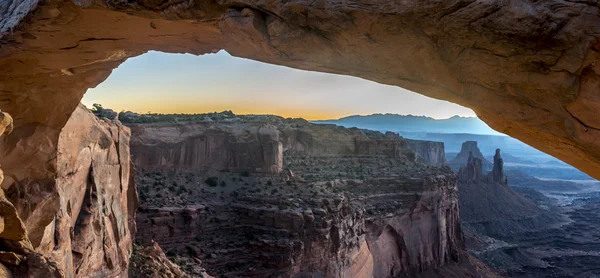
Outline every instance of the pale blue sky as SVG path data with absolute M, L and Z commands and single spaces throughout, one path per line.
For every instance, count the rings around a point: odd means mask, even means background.
M 130 59 L 116 69 L 108 79 L 97 87 L 88 91 L 82 102 L 89 107 L 94 103 L 100 103 L 105 107 L 118 111 L 129 110 L 137 112 L 182 113 L 197 113 L 230 110 L 239 114 L 254 113 L 275 114 L 288 117 L 302 117 L 308 119 L 326 119 L 358 114 L 388 113 L 424 115 L 439 119 L 448 118 L 454 115 L 467 116 L 475 116 L 472 110 L 449 102 L 432 99 L 398 87 L 384 85 L 354 77 L 298 70 L 230 56 L 225 50 L 215 54 L 209 54 L 201 56 L 152 52 Z

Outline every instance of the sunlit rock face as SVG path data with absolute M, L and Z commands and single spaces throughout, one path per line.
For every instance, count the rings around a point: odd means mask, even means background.
M 33 246 L 36 250 L 53 259 L 68 277 L 120 277 L 126 274 L 135 226 L 134 217 L 137 199 L 133 182 L 130 183 L 129 128 L 107 120 L 98 119 L 83 106 L 79 106 L 61 131 L 56 151 L 56 178 L 45 183 L 31 182 L 22 185 L 18 183 L 7 190 L 7 196 L 14 204 L 26 225 Z
M 153 50 L 169 52 L 202 54 L 224 49 L 234 55 L 303 69 L 352 75 L 387 84 L 400 86 L 433 97 L 448 100 L 473 108 L 480 118 L 496 130 L 506 133 L 555 156 L 596 177 L 600 177 L 600 120 L 594 114 L 600 107 L 597 94 L 599 75 L 595 65 L 598 60 L 599 13 L 597 4 L 587 1 L 475 1 L 467 0 L 445 1 L 378 1 L 366 3 L 335 1 L 266 1 L 166 2 L 94 0 L 88 1 L 57 1 L 11 0 L 0 5 L 0 60 L 1 108 L 19 117 L 14 135 L 3 144 L 35 145 L 43 142 L 45 153 L 28 148 L 2 148 L 2 163 L 23 158 L 25 166 L 12 169 L 11 177 L 21 181 L 25 176 L 41 180 L 52 177 L 54 155 L 59 133 L 87 88 L 95 86 L 106 78 L 113 69 L 128 58 Z M 16 169 L 37 169 L 30 174 Z

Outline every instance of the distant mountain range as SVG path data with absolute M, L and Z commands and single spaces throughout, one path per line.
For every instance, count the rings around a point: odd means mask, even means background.
M 482 121 L 476 117 L 466 117 L 454 116 L 448 119 L 444 119 L 438 120 L 430 117 L 409 115 L 389 114 L 373 114 L 364 116 L 356 115 L 345 117 L 338 119 L 313 121 L 314 123 L 327 124 L 334 124 L 346 127 L 356 127 L 377 130 L 383 130 L 411 132 L 448 133 L 462 133 L 492 135 L 503 135 L 495 131 Z

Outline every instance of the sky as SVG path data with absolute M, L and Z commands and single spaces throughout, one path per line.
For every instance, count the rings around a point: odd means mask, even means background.
M 104 107 L 119 111 L 127 110 L 142 113 L 201 113 L 230 110 L 237 114 L 272 114 L 288 117 L 300 117 L 311 120 L 339 118 L 350 115 L 364 115 L 376 113 L 388 113 L 421 115 L 442 119 L 454 116 L 476 116 L 472 110 L 449 102 L 429 98 L 395 86 L 384 85 L 355 77 L 299 70 L 231 56 L 224 50 L 218 53 L 199 56 L 188 54 L 169 54 L 158 52 L 151 52 L 128 60 L 115 70 L 108 79 L 93 89 L 89 89 L 82 101 L 86 106 L 91 107 L 93 103 L 100 103 Z

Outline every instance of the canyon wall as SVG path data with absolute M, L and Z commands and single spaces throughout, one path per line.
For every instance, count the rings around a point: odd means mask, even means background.
M 438 142 L 418 140 L 413 140 L 407 139 L 409 148 L 415 152 L 416 157 L 416 161 L 422 163 L 438 167 L 441 167 L 447 163 L 445 154 L 444 143 L 442 142 Z
M 98 119 L 83 106 L 79 106 L 61 131 L 56 152 L 56 178 L 51 180 L 18 182 L 7 190 L 7 198 L 13 202 L 26 226 L 31 243 L 35 250 L 52 259 L 67 277 L 120 277 L 126 274 L 135 226 L 135 206 L 136 200 L 135 185 L 130 179 L 129 128 L 108 120 Z
M 133 125 L 132 151 L 135 155 L 135 164 L 141 169 L 149 171 L 159 169 L 182 170 L 192 171 L 206 168 L 239 172 L 244 171 L 266 173 L 279 173 L 282 169 L 282 145 L 276 127 L 268 124 L 255 124 L 243 125 L 234 123 L 230 124 L 215 125 L 211 123 L 195 123 L 197 124 L 153 125 Z
M 309 206 L 292 209 L 277 209 L 267 205 L 275 199 L 249 198 L 227 203 L 213 203 L 182 208 L 155 208 L 141 209 L 138 214 L 138 240 L 148 243 L 152 239 L 169 249 L 198 256 L 206 267 L 225 277 L 266 277 L 270 275 L 304 277 L 395 277 L 442 266 L 452 261 L 458 261 L 463 242 L 458 211 L 456 185 L 452 175 L 414 181 L 416 187 L 427 186 L 429 190 L 368 196 L 358 199 L 334 199 L 318 198 L 301 200 Z M 398 201 L 412 198 L 418 199 L 410 203 Z
M 393 133 L 384 134 L 355 128 L 349 129 L 332 125 L 312 124 L 302 119 L 285 119 L 275 116 L 239 116 L 227 122 L 207 122 L 174 124 L 168 123 L 146 124 L 135 124 L 129 125 L 133 133 L 131 146 L 135 165 L 141 170 L 148 172 L 155 170 L 195 171 L 205 169 L 211 169 L 221 171 L 244 172 L 272 174 L 281 172 L 283 168 L 283 155 L 382 155 L 414 161 L 415 157 L 414 152 L 409 148 L 407 140 Z
M 169 252 L 195 258 L 214 277 L 395 277 L 406 275 L 414 278 L 432 269 L 444 269 L 454 264 L 471 264 L 471 258 L 465 253 L 460 222 L 456 178 L 449 168 L 439 168 L 417 163 L 407 141 L 396 134 L 313 124 L 304 121 L 265 116 L 259 121 L 253 116 L 237 116 L 235 121 L 212 121 L 203 124 L 157 125 L 132 125 L 132 154 L 135 162 L 147 163 L 137 157 L 145 157 L 153 146 L 178 148 L 178 141 L 191 142 L 175 130 L 196 129 L 187 133 L 193 139 L 218 130 L 244 130 L 270 125 L 278 131 L 283 151 L 282 158 L 284 171 L 267 173 L 224 171 L 211 167 L 192 172 L 180 171 L 172 172 L 170 167 L 147 170 L 140 165 L 137 182 L 144 198 L 137 216 L 138 232 L 135 239 L 143 243 L 157 242 Z M 456 268 L 467 274 L 494 274 L 461 266 Z M 235 137 L 238 142 L 255 140 L 255 136 Z M 169 141 L 163 134 L 171 134 L 175 141 Z M 216 148 L 228 148 L 226 143 Z M 261 145 L 246 145 L 257 149 Z

